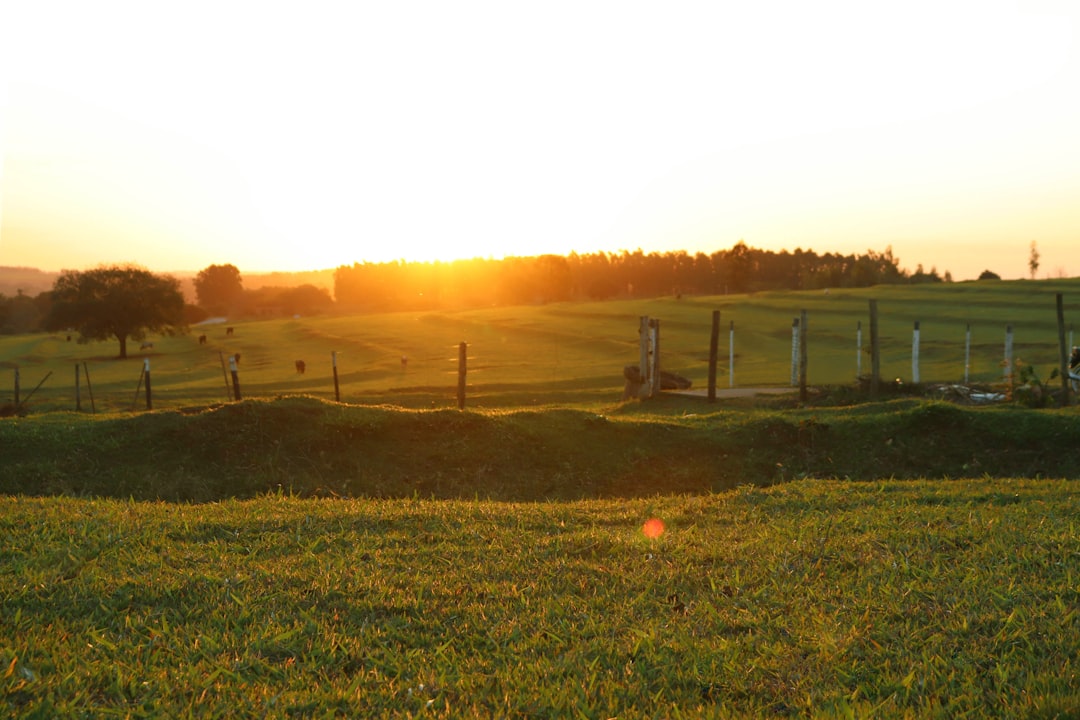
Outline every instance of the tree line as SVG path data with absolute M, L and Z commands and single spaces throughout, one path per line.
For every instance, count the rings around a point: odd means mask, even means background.
M 623 251 L 618 253 L 598 253 L 431 262 L 356 263 L 336 269 L 334 276 L 334 295 L 339 306 L 375 310 L 406 310 L 467 307 L 576 300 L 600 300 L 621 297 L 651 297 L 686 294 L 722 294 L 780 290 L 805 290 L 890 284 L 952 281 L 949 273 L 939 277 L 936 268 L 925 272 L 921 265 L 913 274 L 901 268 L 890 247 L 860 255 L 831 253 L 819 254 L 809 250 L 775 252 L 753 248 L 741 241 L 729 249 L 708 253 Z
M 81 271 L 63 271 L 55 281 L 52 289 L 32 297 L 19 290 L 12 298 L 0 294 L 0 335 L 46 331 L 67 333 L 69 339 L 76 335 L 79 342 L 115 340 L 119 343 L 119 358 L 126 358 L 129 340 L 141 341 L 151 333 L 170 335 L 186 332 L 191 324 L 219 315 L 235 318 L 312 314 L 329 309 L 334 303 L 327 290 L 306 284 L 294 287 L 260 287 L 254 290 L 245 289 L 238 269 L 232 265 L 213 265 L 199 272 L 194 281 L 197 299 L 195 304 L 186 303 L 178 280 L 171 275 L 154 273 L 135 265 L 112 265 Z
M 773 252 L 752 248 L 741 241 L 729 249 L 706 253 L 629 251 L 434 262 L 357 263 L 335 269 L 333 299 L 327 290 L 310 285 L 245 289 L 239 269 L 233 265 L 210 265 L 194 278 L 197 303 L 186 304 L 178 281 L 170 275 L 157 275 L 135 265 L 105 266 L 85 271 L 65 271 L 56 280 L 52 289 L 32 297 L 20 291 L 10 298 L 0 294 L 0 334 L 54 331 L 76 332 L 80 341 L 116 339 L 122 357 L 126 357 L 128 340 L 142 340 L 148 333 L 171 334 L 186 331 L 189 325 L 218 315 L 230 318 L 313 315 L 335 308 L 384 311 L 452 308 L 625 297 L 637 298 L 670 295 L 743 293 L 770 290 L 806 290 L 891 284 L 952 281 L 949 273 L 939 277 L 936 269 L 906 272 L 888 246 L 882 253 L 869 250 L 865 255 L 818 254 L 811 250 Z M 980 278 L 998 277 L 986 270 Z

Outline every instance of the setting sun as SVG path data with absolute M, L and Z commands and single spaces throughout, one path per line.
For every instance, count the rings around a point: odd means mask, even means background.
M 0 52 L 0 192 L 0 265 L 77 269 L 105 262 L 134 262 L 158 270 L 197 270 L 213 263 L 234 263 L 246 272 L 329 268 L 364 261 L 423 260 L 621 250 L 712 252 L 744 240 L 755 247 L 851 253 L 891 246 L 906 267 L 925 264 L 967 280 L 989 266 L 1006 277 L 1024 276 L 1029 243 L 1038 241 L 1046 275 L 1080 273 L 1074 250 L 1080 237 L 1080 52 L 1080 11 L 1068 3 L 916 3 L 897 8 L 845 2 L 737 7 L 698 2 L 664 9 L 610 2 L 522 7 L 497 3 L 320 5 L 294 10 L 196 3 L 180 13 L 141 3 L 64 4 L 62 14 L 28 2 L 5 12 L 5 41 Z

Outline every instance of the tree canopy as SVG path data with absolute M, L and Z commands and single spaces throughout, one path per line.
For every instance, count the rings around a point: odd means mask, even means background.
M 186 331 L 183 297 L 178 280 L 168 275 L 157 275 L 134 265 L 105 266 L 85 271 L 64 271 L 56 281 L 51 294 L 52 304 L 43 324 L 50 331 L 73 329 L 79 332 L 82 341 L 116 338 L 120 345 L 120 358 L 127 358 L 127 339 L 143 340 L 148 332 L 171 334 Z
M 227 313 L 229 309 L 239 298 L 243 291 L 242 279 L 238 268 L 230 263 L 223 265 L 211 265 L 199 272 L 194 279 L 194 283 L 198 304 L 209 311 L 222 314 Z
M 740 293 L 782 289 L 805 290 L 835 287 L 857 287 L 906 282 L 941 282 L 936 269 L 913 276 L 900 268 L 890 246 L 882 252 L 869 251 L 862 255 L 818 254 L 811 250 L 773 252 L 754 248 L 739 240 L 731 249 L 692 255 L 684 251 L 660 253 L 629 252 L 550 255 L 426 263 L 358 263 L 337 268 L 334 277 L 334 296 L 340 306 L 374 310 L 411 310 L 622 297 L 655 297 L 664 295 Z

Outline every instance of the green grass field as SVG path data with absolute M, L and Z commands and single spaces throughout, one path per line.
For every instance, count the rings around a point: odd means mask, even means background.
M 965 327 L 973 325 L 972 381 L 999 383 L 1005 324 L 1015 326 L 1015 355 L 1047 377 L 1058 361 L 1055 292 L 1064 293 L 1067 318 L 1077 314 L 1080 281 L 1039 281 L 497 308 L 464 312 L 309 318 L 239 323 L 231 339 L 220 324 L 156 342 L 151 358 L 155 411 L 134 395 L 143 359 L 114 360 L 115 344 L 80 345 L 47 335 L 0 338 L 0 405 L 8 401 L 13 367 L 21 368 L 23 399 L 49 371 L 26 416 L 0 418 L 0 713 L 12 717 L 233 718 L 431 717 L 612 718 L 870 717 L 877 718 L 1068 718 L 1080 716 L 1080 415 L 1076 408 L 968 407 L 901 394 L 870 402 L 854 393 L 857 321 L 868 343 L 868 299 L 879 302 L 884 376 L 909 377 L 912 323 L 921 321 L 924 381 L 962 380 Z M 721 401 L 668 394 L 645 402 L 622 400 L 622 366 L 636 363 L 638 316 L 660 318 L 662 365 L 704 385 L 712 310 L 722 311 L 721 388 L 726 386 L 727 327 L 736 322 L 736 386 L 789 384 L 792 317 L 809 311 L 809 382 L 844 386 L 803 405 L 789 398 Z M 74 367 L 87 363 L 98 413 L 74 413 Z M 469 411 L 455 407 L 457 343 L 469 342 Z M 219 354 L 237 352 L 244 402 L 228 402 Z M 337 351 L 343 403 L 334 403 L 329 353 Z M 658 538 L 643 531 L 653 517 L 665 524 Z M 293 360 L 305 359 L 309 372 L 298 377 Z
M 1011 480 L 859 482 L 802 480 L 766 489 L 747 487 L 719 494 L 608 501 L 509 504 L 480 501 L 300 500 L 274 496 L 209 505 L 177 505 L 51 498 L 2 497 L 0 708 L 11 717 L 528 717 L 532 718 L 927 717 L 1068 718 L 1080 713 L 1080 544 L 1076 516 L 1080 496 L 1073 481 Z M 648 518 L 662 519 L 667 530 L 654 540 L 642 532 Z
M 912 379 L 912 324 L 920 322 L 920 379 L 925 382 L 960 382 L 965 376 L 965 332 L 972 326 L 969 380 L 981 384 L 1001 381 L 1006 325 L 1014 327 L 1014 357 L 1037 368 L 1044 379 L 1057 364 L 1058 343 L 1054 294 L 1063 292 L 1067 320 L 1080 314 L 1080 279 L 895 286 L 808 293 L 783 293 L 510 307 L 454 312 L 332 316 L 233 323 L 237 334 L 226 338 L 224 325 L 196 326 L 189 335 L 154 339 L 155 347 L 144 355 L 150 359 L 154 408 L 173 408 L 227 401 L 231 389 L 220 358 L 240 352 L 239 379 L 244 398 L 302 394 L 334 399 L 331 353 L 336 352 L 342 402 L 423 408 L 455 406 L 459 343 L 468 342 L 468 404 L 473 407 L 597 406 L 622 397 L 622 367 L 638 361 L 638 318 L 644 314 L 661 320 L 661 365 L 706 387 L 712 311 L 721 310 L 719 386 L 783 386 L 791 384 L 791 323 L 804 308 L 808 313 L 808 381 L 816 386 L 853 384 L 858 366 L 856 323 L 863 323 L 863 346 L 869 345 L 869 299 L 875 299 L 879 307 L 883 377 Z M 89 369 L 90 387 L 82 380 L 80 407 L 101 412 L 120 412 L 145 409 L 145 393 L 139 391 L 144 356 L 116 360 L 118 345 L 110 341 L 81 346 L 58 335 L 0 337 L 0 402 L 12 398 L 14 367 L 20 367 L 22 399 L 51 372 L 28 402 L 35 411 L 75 410 L 75 365 Z M 729 376 L 730 325 L 735 323 L 735 378 Z M 293 362 L 305 359 L 308 373 L 298 376 Z M 863 353 L 862 372 L 870 372 L 870 355 Z M 196 341 L 203 332 L 209 337 L 206 346 Z

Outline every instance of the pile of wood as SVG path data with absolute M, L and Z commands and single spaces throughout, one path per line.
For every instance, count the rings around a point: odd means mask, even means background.
M 648 397 L 650 393 L 650 388 L 646 380 L 642 376 L 640 367 L 636 365 L 626 365 L 623 372 L 625 380 L 623 399 Z M 686 390 L 691 387 L 692 381 L 674 373 L 660 370 L 660 390 Z

